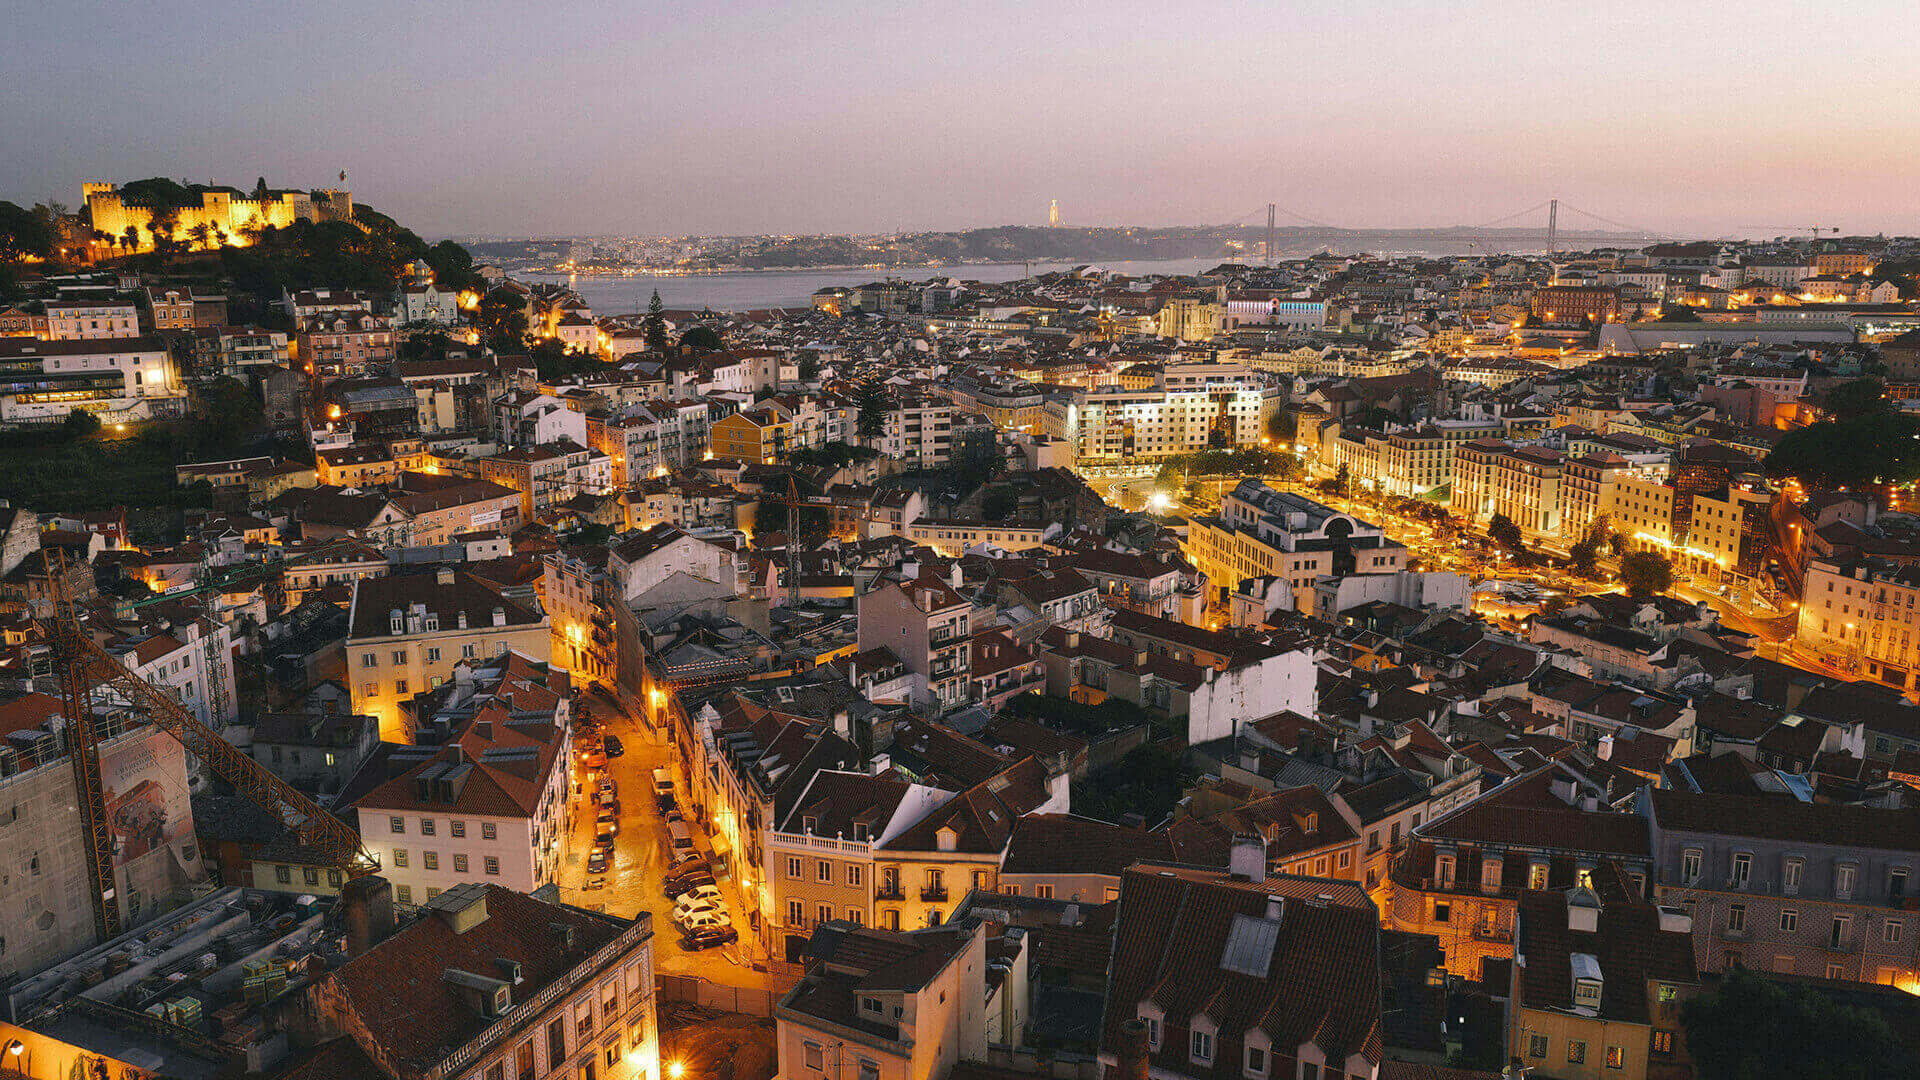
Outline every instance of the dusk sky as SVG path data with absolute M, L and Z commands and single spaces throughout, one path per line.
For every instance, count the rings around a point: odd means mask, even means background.
M 1051 198 L 1069 225 L 1263 222 L 1267 201 L 1333 225 L 1474 225 L 1554 197 L 1614 220 L 1685 235 L 1770 235 L 1818 223 L 1860 233 L 1920 231 L 1920 95 L 1912 86 L 1920 23 L 1911 0 L 1843 4 L 1384 0 L 1333 4 L 1131 3 L 452 3 L 62 2 L 11 6 L 5 102 L 0 115 L 0 199 L 80 203 L 79 183 L 160 175 L 241 185 L 328 186 L 346 168 L 354 195 L 426 235 L 644 234 L 879 231 L 1043 222 Z

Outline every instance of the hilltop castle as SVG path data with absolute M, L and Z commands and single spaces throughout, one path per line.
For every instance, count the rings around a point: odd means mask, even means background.
M 354 220 L 351 192 L 326 188 L 312 191 L 272 190 L 262 199 L 236 188 L 222 186 L 194 187 L 200 205 L 158 206 L 124 199 L 118 186 L 107 182 L 83 183 L 85 210 L 91 230 L 111 238 L 103 243 L 119 244 L 130 226 L 136 230 L 139 251 L 154 247 L 154 223 L 172 221 L 172 237 L 185 243 L 196 226 L 205 225 L 211 233 L 224 234 L 226 246 L 246 246 L 245 229 L 268 226 L 282 229 L 298 221 Z

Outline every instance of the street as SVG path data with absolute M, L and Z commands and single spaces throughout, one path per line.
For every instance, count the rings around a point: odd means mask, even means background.
M 663 767 L 671 769 L 685 806 L 686 777 L 678 767 L 676 749 L 624 704 L 616 705 L 604 692 L 596 692 L 585 698 L 592 713 L 623 745 L 626 753 L 608 759 L 606 771 L 616 783 L 619 801 L 618 830 L 607 872 L 595 876 L 587 872 L 587 858 L 594 845 L 596 810 L 591 795 L 600 771 L 584 769 L 576 757 L 574 822 L 567 856 L 558 876 L 564 902 L 628 918 L 643 910 L 653 913 L 656 969 L 661 973 L 695 975 L 717 983 L 763 989 L 770 985 L 767 973 L 752 966 L 765 958 L 755 954 L 755 939 L 745 926 L 742 901 L 734 881 L 722 880 L 718 883 L 741 936 L 739 942 L 699 952 L 687 951 L 672 917 L 674 903 L 661 892 L 667 858 L 667 822 L 652 796 L 651 771 Z M 706 822 L 687 821 L 699 851 L 711 853 Z

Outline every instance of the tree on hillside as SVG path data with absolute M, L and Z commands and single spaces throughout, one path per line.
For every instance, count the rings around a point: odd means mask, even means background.
M 1880 483 L 1899 484 L 1920 478 L 1920 420 L 1887 409 L 1847 419 L 1829 420 L 1786 432 L 1766 459 L 1764 468 L 1770 475 L 1796 477 L 1809 490 L 1844 487 L 1860 488 Z
M 1620 578 L 1629 596 L 1642 599 L 1664 593 L 1672 586 L 1674 579 L 1671 561 L 1655 552 L 1645 551 L 1635 551 L 1624 555 L 1620 562 Z
M 870 373 L 857 384 L 854 394 L 858 407 L 857 427 L 859 435 L 864 439 L 876 439 L 884 435 L 885 419 L 890 403 L 890 396 L 883 377 L 877 373 Z
M 525 299 L 511 289 L 500 288 L 483 295 L 475 314 L 475 322 L 484 330 L 488 346 L 498 351 L 513 352 L 523 348 L 529 325 Z
M 44 219 L 30 210 L 8 201 L 0 201 L 0 259 L 13 260 L 25 257 L 45 258 L 52 252 L 53 232 Z
M 656 288 L 652 294 L 643 324 L 643 330 L 647 351 L 657 353 L 665 353 L 669 347 L 666 324 L 663 313 L 664 306 Z
M 1763 1077 L 1785 1080 L 1823 1080 L 1827 1078 L 1912 1076 L 1920 1073 L 1920 1062 L 1884 1016 L 1870 1009 L 1843 1005 L 1818 987 L 1768 980 L 1742 969 L 1727 973 L 1714 993 L 1687 1001 L 1680 1014 L 1689 1052 L 1700 1080 L 1752 1080 Z
M 1837 419 L 1854 419 L 1879 413 L 1888 410 L 1884 384 L 1879 379 L 1863 378 L 1838 384 L 1831 388 L 1824 397 L 1823 406 L 1828 414 Z

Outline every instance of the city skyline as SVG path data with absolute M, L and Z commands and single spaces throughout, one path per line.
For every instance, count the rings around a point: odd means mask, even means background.
M 1397 1 L 1281 13 L 1249 5 L 1207 4 L 1172 16 L 1147 5 L 872 12 L 737 6 L 692 14 L 592 3 L 537 22 L 520 4 L 293 6 L 266 20 L 238 5 L 192 1 L 155 20 L 103 6 L 20 11 L 14 25 L 26 84 L 0 122 L 0 139 L 38 150 L 0 160 L 0 191 L 13 201 L 78 203 L 80 183 L 159 175 L 225 183 L 323 187 L 345 168 L 358 198 L 434 235 L 876 233 L 1044 223 L 1055 199 L 1064 225 L 1199 225 L 1245 220 L 1277 201 L 1283 222 L 1394 229 L 1483 224 L 1554 197 L 1638 228 L 1684 236 L 1767 236 L 1832 225 L 1856 234 L 1920 232 L 1920 215 L 1903 196 L 1920 176 L 1900 147 L 1920 120 L 1920 105 L 1902 91 L 1898 59 L 1920 36 L 1895 3 L 1861 5 L 1817 22 L 1780 3 L 1566 11 L 1489 1 L 1463 11 Z M 72 48 L 71 27 L 111 14 L 126 31 Z M 1810 87 L 1806 57 L 1829 73 Z

